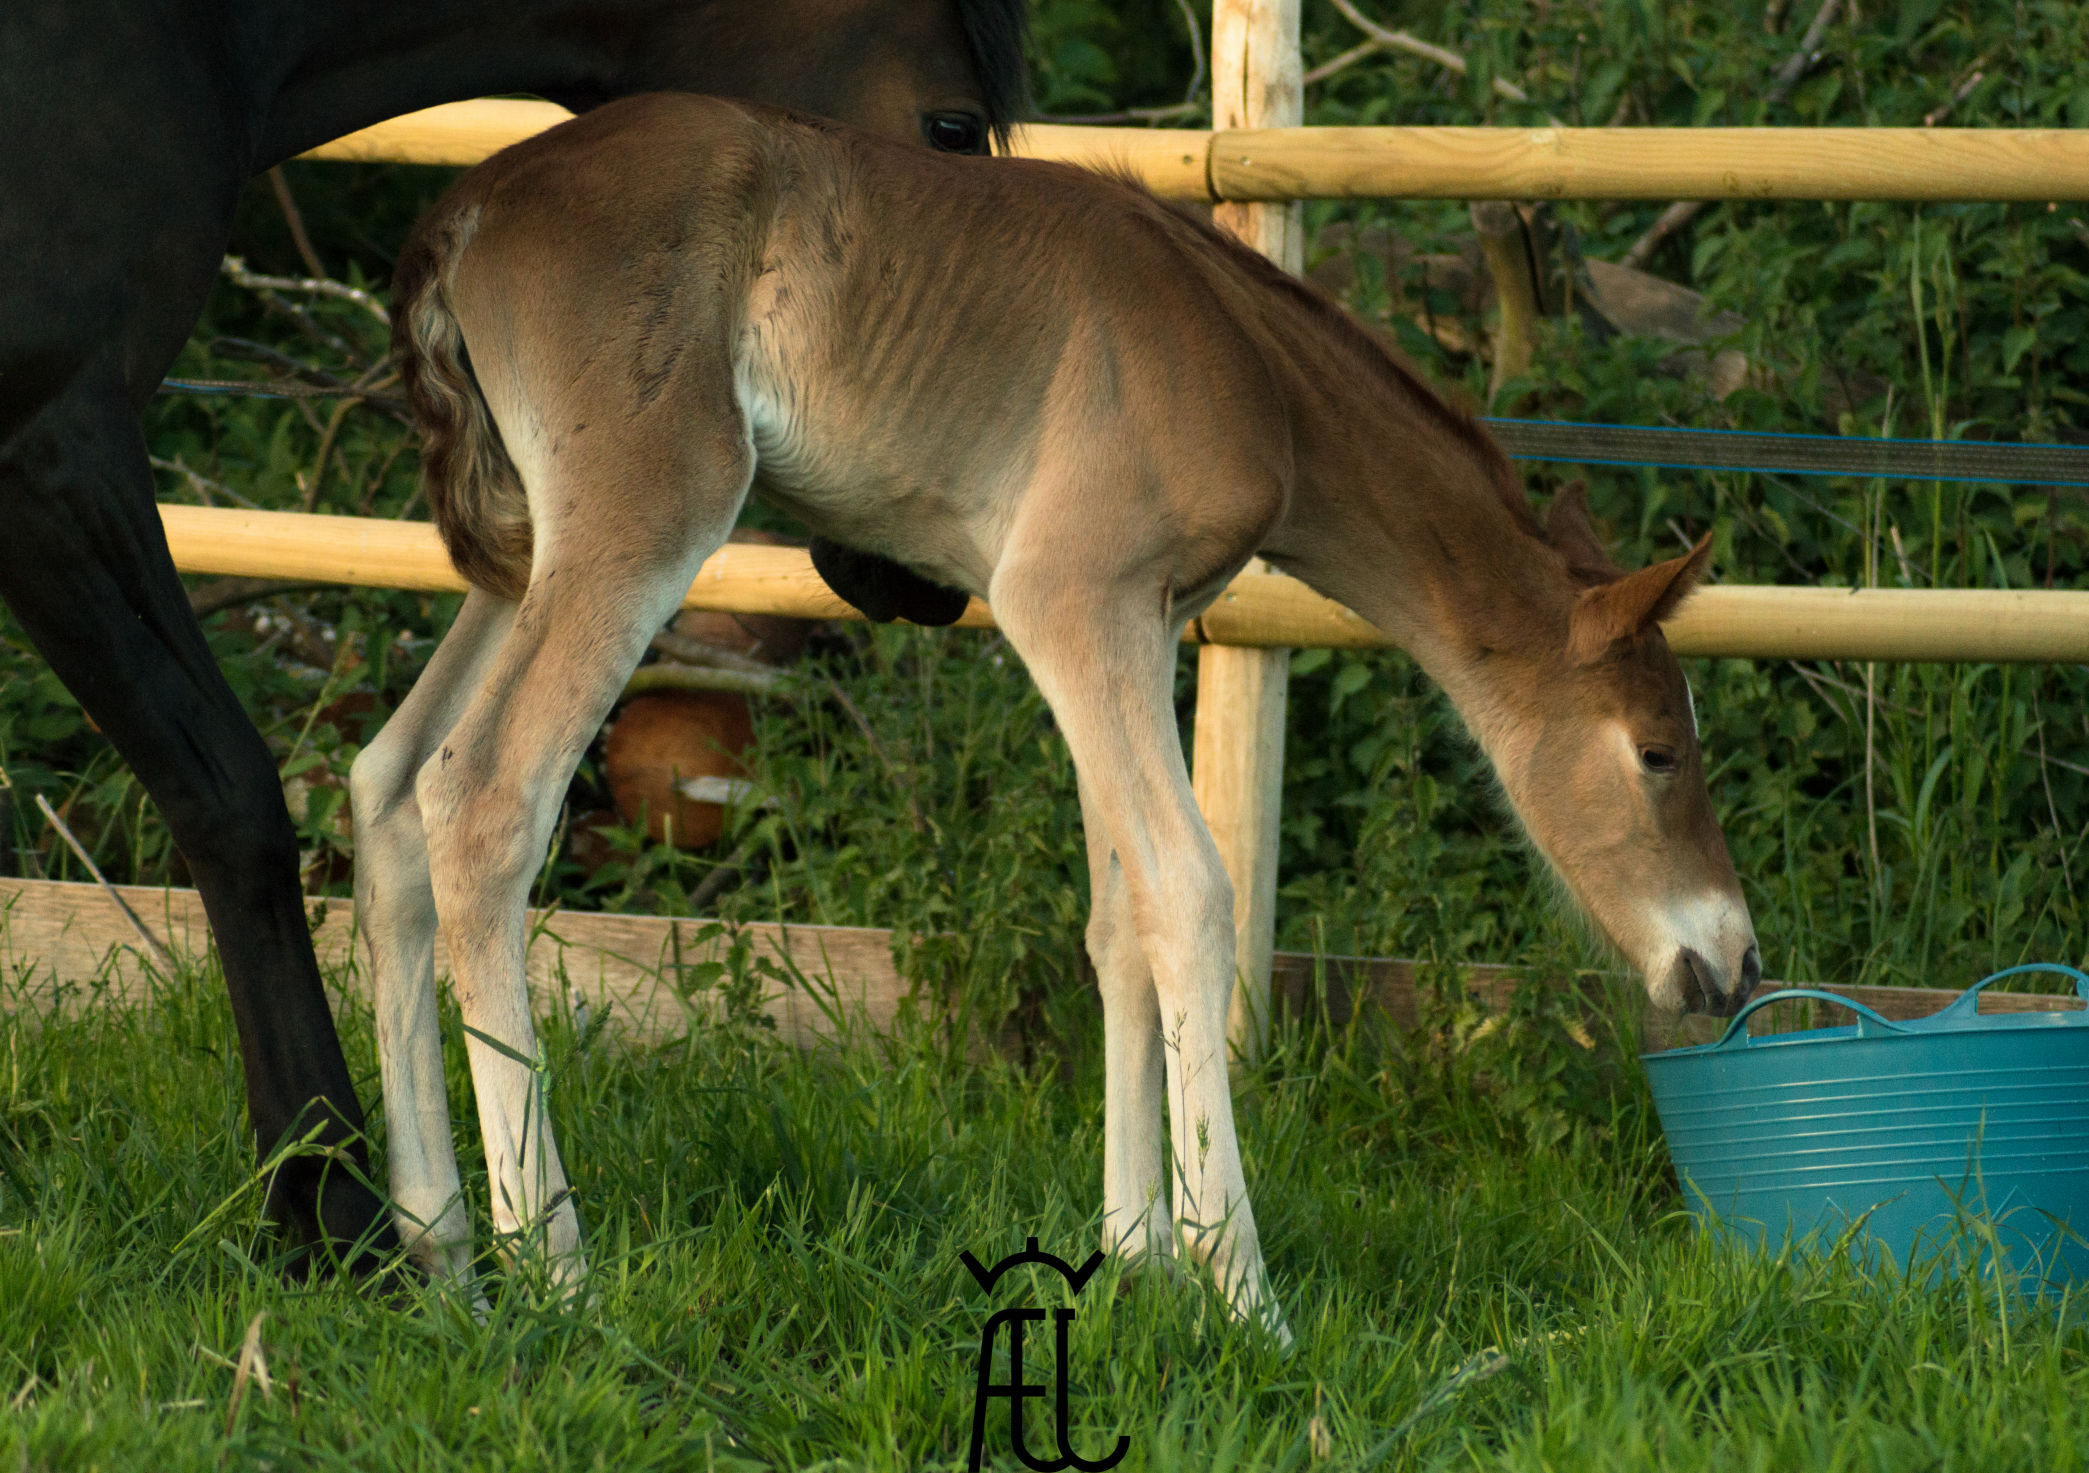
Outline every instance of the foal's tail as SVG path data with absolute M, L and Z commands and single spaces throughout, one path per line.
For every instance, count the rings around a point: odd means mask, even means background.
M 472 585 L 518 601 L 527 586 L 532 557 L 532 531 L 524 488 L 485 401 L 448 298 L 456 264 L 479 223 L 476 207 L 432 214 L 415 229 L 397 262 L 394 290 L 394 345 L 412 418 L 421 432 L 424 487 L 436 525 L 455 567 Z

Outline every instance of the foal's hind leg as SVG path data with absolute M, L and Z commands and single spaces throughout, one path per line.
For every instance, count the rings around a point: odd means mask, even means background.
M 990 591 L 997 617 L 1051 705 L 1080 773 L 1086 818 L 1101 822 L 1123 871 L 1130 914 L 1152 970 L 1166 1077 L 1175 1182 L 1173 1220 L 1184 1251 L 1208 1265 L 1237 1312 L 1289 1339 L 1268 1288 L 1233 1124 L 1225 1025 L 1234 972 L 1231 886 L 1214 843 L 1194 803 L 1170 698 L 1176 645 L 1160 615 L 1160 587 L 1132 581 L 1098 586 L 1096 572 L 1051 548 L 1029 555 L 1018 545 L 1005 554 Z M 1111 1069 L 1140 1070 L 1145 1059 L 1134 1039 L 1108 1051 Z M 1129 1006 L 1105 1021 L 1131 1026 L 1136 1015 Z
M 416 789 L 428 842 L 434 892 L 463 1014 L 491 1179 L 495 1228 L 505 1239 L 540 1245 L 557 1280 L 573 1283 L 584 1270 L 579 1225 L 550 1127 L 525 975 L 525 913 L 529 884 L 544 856 L 568 780 L 653 634 L 677 608 L 703 559 L 723 542 L 748 488 L 752 458 L 742 444 L 739 457 L 702 475 L 693 489 L 651 491 L 643 465 L 553 485 L 532 505 L 574 508 L 570 526 L 537 526 L 538 549 L 531 582 L 502 646 L 464 713 L 419 772 Z
M 369 947 L 386 1118 L 391 1190 L 400 1235 L 412 1256 L 433 1278 L 471 1286 L 469 1214 L 462 1198 L 447 1103 L 432 965 L 438 921 L 415 782 L 417 774 L 467 706 L 513 621 L 515 604 L 475 589 L 401 707 L 355 761 L 350 780 L 356 842 L 355 886 L 358 924 Z

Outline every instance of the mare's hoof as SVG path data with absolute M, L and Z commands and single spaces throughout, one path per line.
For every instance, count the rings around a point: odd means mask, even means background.
M 307 1281 L 319 1273 L 343 1270 L 354 1279 L 378 1281 L 396 1276 L 403 1261 L 400 1242 L 389 1211 L 379 1199 L 345 1172 L 328 1172 L 316 1207 L 309 1197 L 301 1201 L 290 1200 L 290 1191 L 279 1192 L 269 1206 L 269 1214 L 277 1224 L 286 1249 L 282 1262 L 292 1277 Z

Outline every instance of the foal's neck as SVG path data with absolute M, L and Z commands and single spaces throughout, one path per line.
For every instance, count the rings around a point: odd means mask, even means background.
M 1270 562 L 1373 621 L 1448 686 L 1477 644 L 1542 639 L 1563 626 L 1572 592 L 1560 555 L 1546 542 L 1507 457 L 1471 417 L 1453 406 L 1355 322 L 1301 289 L 1291 293 L 1271 322 L 1294 441 L 1296 484 L 1291 511 L 1263 551 Z

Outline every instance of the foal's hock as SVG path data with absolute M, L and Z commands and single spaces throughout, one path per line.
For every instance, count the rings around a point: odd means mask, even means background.
M 468 1024 L 500 1232 L 537 1236 L 562 1274 L 581 1271 L 579 1231 L 540 1096 L 523 968 L 525 896 L 576 762 L 641 654 L 753 490 L 833 539 L 986 598 L 1052 707 L 1077 769 L 1094 896 L 1088 937 L 1105 1005 L 1108 1088 L 1103 1172 L 1106 1246 L 1126 1256 L 1186 1254 L 1208 1266 L 1237 1310 L 1283 1333 L 1267 1284 L 1231 1116 L 1224 1027 L 1235 971 L 1230 885 L 1192 797 L 1170 699 L 1180 630 L 1257 553 L 1375 621 L 1441 681 L 1484 746 L 1538 848 L 1662 1002 L 1730 1012 L 1759 972 L 1748 916 L 1707 798 L 1689 692 L 1657 626 L 1702 572 L 1707 548 L 1632 574 L 1611 566 L 1575 493 L 1559 495 L 1541 529 L 1499 448 L 1337 307 L 1247 250 L 1124 183 L 1044 163 L 921 157 L 823 122 L 699 97 L 657 96 L 606 107 L 501 154 L 463 179 L 420 225 L 400 261 L 397 322 L 438 525 L 475 591 L 411 697 L 354 770 L 359 898 L 375 965 L 395 1196 L 414 1250 L 438 1273 L 467 1275 L 470 1246 L 444 1108 L 428 959 L 439 916 Z

